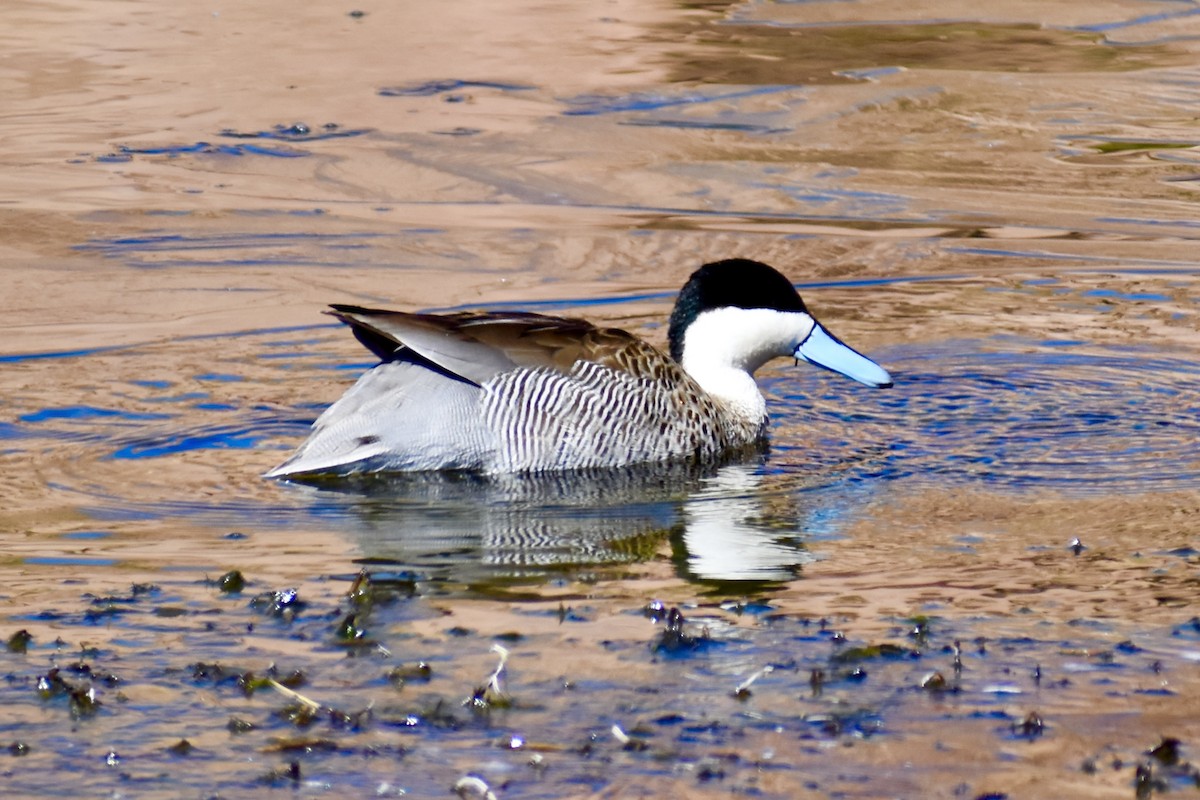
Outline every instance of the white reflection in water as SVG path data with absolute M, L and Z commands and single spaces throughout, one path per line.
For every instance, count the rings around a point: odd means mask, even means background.
M 321 488 L 297 487 L 300 492 L 313 492 L 311 500 L 354 522 L 347 529 L 364 558 L 391 562 L 397 567 L 428 571 L 431 576 L 464 583 L 489 577 L 530 577 L 566 568 L 632 563 L 662 557 L 669 546 L 682 578 L 699 581 L 782 581 L 794 578 L 811 557 L 804 546 L 806 520 L 816 517 L 827 530 L 837 513 L 826 507 L 837 502 L 832 496 L 797 495 L 796 476 L 764 475 L 759 460 L 710 468 L 679 465 L 605 473 L 483 478 L 445 475 L 371 477 L 324 484 Z M 797 496 L 807 497 L 821 506 L 810 510 L 797 503 Z
M 687 568 L 691 576 L 702 580 L 725 581 L 782 581 L 794 578 L 801 565 L 813 559 L 796 537 L 803 534 L 795 524 L 786 529 L 780 516 L 768 520 L 762 494 L 763 476 L 755 467 L 734 463 L 722 468 L 685 502 L 683 510 L 683 541 L 687 556 Z

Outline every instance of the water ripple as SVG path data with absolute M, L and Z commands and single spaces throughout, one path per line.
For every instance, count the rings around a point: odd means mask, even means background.
M 817 378 L 797 383 L 771 380 L 770 388 L 779 393 L 782 407 L 776 446 L 783 471 L 800 461 L 831 466 L 850 463 L 855 479 L 879 476 L 947 487 L 980 482 L 988 488 L 1027 489 L 1047 488 L 1083 492 L 1133 492 L 1190 488 L 1200 485 L 1200 369 L 1193 361 L 1146 350 L 996 340 L 947 343 L 930 352 L 893 354 L 885 358 L 897 381 L 889 393 L 869 393 L 831 383 L 806 399 L 803 390 L 813 391 Z

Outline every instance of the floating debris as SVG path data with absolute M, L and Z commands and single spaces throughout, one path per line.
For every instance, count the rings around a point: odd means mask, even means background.
M 845 712 L 809 714 L 803 717 L 804 722 L 813 727 L 822 735 L 831 738 L 835 738 L 848 735 L 860 738 L 868 738 L 882 730 L 882 723 L 877 712 L 865 708 Z
M 432 677 L 432 668 L 426 663 L 422 661 L 415 664 L 403 665 L 392 668 L 387 675 L 388 679 L 399 688 L 410 682 L 422 682 L 427 683 Z
M 890 643 L 884 643 L 876 645 L 861 646 L 847 649 L 835 654 L 832 658 L 834 663 L 844 664 L 881 659 L 886 660 L 896 660 L 904 658 L 916 658 L 920 656 L 919 652 L 902 646 Z
M 725 776 L 724 766 L 716 758 L 706 757 L 697 762 L 694 767 L 696 777 L 699 781 L 704 782 L 723 779 Z
M 286 622 L 291 622 L 299 612 L 305 608 L 306 604 L 299 598 L 297 590 L 293 588 L 289 588 L 272 592 L 265 592 L 254 597 L 250 602 L 251 608 L 269 617 L 280 619 Z
M 265 680 L 266 685 L 288 698 L 295 701 L 301 705 L 309 708 L 314 711 L 318 711 L 322 708 L 321 704 L 285 686 L 274 679 L 269 678 Z
M 1136 765 L 1134 780 L 1136 800 L 1145 800 L 1157 792 L 1164 792 L 1168 788 L 1165 781 L 1155 778 L 1152 767 L 1150 762 Z
M 1174 766 L 1180 762 L 1180 749 L 1181 743 L 1178 739 L 1171 737 L 1163 737 L 1159 744 L 1146 752 L 1161 764 L 1165 766 Z
M 467 775 L 457 780 L 451 790 L 464 800 L 468 798 L 481 798 L 485 800 L 496 800 L 496 796 L 484 780 L 474 775 Z
M 90 682 L 76 684 L 63 677 L 61 669 L 56 667 L 49 670 L 47 674 L 39 677 L 36 684 L 36 691 L 44 701 L 64 696 L 68 697 L 68 706 L 73 717 L 78 718 L 93 716 L 99 709 L 101 705 L 94 688 Z M 79 664 L 77 668 L 86 668 L 87 665 Z
M 472 695 L 463 701 L 462 705 L 477 711 L 486 711 L 492 708 L 504 708 L 510 706 L 512 701 L 505 693 L 502 688 L 501 679 L 510 652 L 504 647 L 498 644 L 493 644 L 490 651 L 499 655 L 499 662 L 496 668 L 486 680 L 484 684 L 473 691 Z
M 663 621 L 667 616 L 669 612 L 668 608 L 662 601 L 655 599 L 647 603 L 643 608 L 641 613 L 655 623 Z
M 671 654 L 694 650 L 707 640 L 706 636 L 695 636 L 685 633 L 684 628 L 686 621 L 681 611 L 677 607 L 672 607 L 667 614 L 665 621 L 665 629 L 652 648 L 655 652 L 663 652 Z
M 1012 730 L 1013 734 L 1020 737 L 1032 739 L 1041 736 L 1045 730 L 1045 725 L 1043 720 L 1037 712 L 1031 710 L 1021 722 L 1012 724 Z
M 9 637 L 6 644 L 8 651 L 14 653 L 26 653 L 29 645 L 33 642 L 33 637 L 26 629 L 20 629 Z
M 406 728 L 428 727 L 446 730 L 458 730 L 463 727 L 465 721 L 454 714 L 452 706 L 443 698 L 439 697 L 423 711 L 406 713 L 399 719 L 392 722 Z
M 181 739 L 176 743 L 166 748 L 167 752 L 177 756 L 187 756 L 194 752 L 195 748 L 187 739 Z
M 1129 151 L 1145 151 L 1169 149 L 1193 149 L 1200 145 L 1196 140 L 1157 140 L 1123 139 L 1116 137 L 1098 137 L 1091 137 L 1095 142 L 1085 144 L 1101 154 L 1117 153 Z
M 371 573 L 364 569 L 358 573 L 347 592 L 348 599 L 357 607 L 369 610 L 375 606 L 385 605 L 417 596 L 417 576 L 407 573 Z
M 272 688 L 277 684 L 293 690 L 307 682 L 307 678 L 303 672 L 296 670 L 287 675 L 279 675 L 276 666 L 272 665 L 268 668 L 266 676 L 260 677 L 253 672 L 247 671 L 236 676 L 235 681 L 247 697 L 252 696 L 257 689 Z
M 303 737 L 301 738 L 292 738 L 278 739 L 263 749 L 264 753 L 288 753 L 301 752 L 307 754 L 318 752 L 335 752 L 340 749 L 339 744 L 331 739 Z
M 289 784 L 296 785 L 301 781 L 302 777 L 300 765 L 298 761 L 291 761 L 285 766 L 269 772 L 260 779 L 261 782 L 272 786 L 277 786 Z
M 345 712 L 331 708 L 326 710 L 329 722 L 333 728 L 354 731 L 364 730 L 373 718 L 373 710 L 370 706 L 361 710 L 353 712 Z
M 924 616 L 917 616 L 909 619 L 910 628 L 907 635 L 917 641 L 919 645 L 924 645 L 927 641 L 930 634 L 930 628 L 931 618 Z
M 236 717 L 231 717 L 226 725 L 226 729 L 232 734 L 240 734 L 247 733 L 256 729 L 254 724 Z
M 283 707 L 275 712 L 275 716 L 298 728 L 307 728 L 317 721 L 318 717 L 318 711 L 303 704 L 294 704 Z
M 372 589 L 370 573 L 363 569 L 358 573 L 347 592 L 348 599 L 355 605 L 362 605 L 370 603 L 372 598 Z
M 1078 556 L 1087 548 L 1078 537 L 1074 537 L 1071 541 L 1068 546 L 1075 556 Z
M 627 751 L 638 752 L 646 750 L 649 746 L 647 742 L 639 738 L 634 738 L 630 736 L 617 724 L 613 724 L 610 730 L 614 738 L 621 744 L 622 748 Z
M 749 687 L 760 678 L 765 675 L 770 674 L 774 669 L 772 665 L 767 665 L 753 674 L 735 688 L 732 693 L 734 697 L 740 700 L 747 700 L 752 694 Z
M 276 712 L 276 716 L 280 717 L 296 727 L 305 728 L 317 721 L 321 716 L 325 716 L 331 725 L 337 728 L 360 729 L 371 716 L 373 710 L 369 707 L 359 712 L 345 712 L 324 705 L 296 691 L 273 678 L 265 678 L 259 685 L 268 686 L 293 702 Z
M 944 692 L 949 688 L 949 684 L 946 678 L 940 672 L 934 671 L 926 674 L 921 680 L 919 684 L 920 688 L 927 691 L 938 692 Z
M 357 644 L 365 641 L 367 634 L 366 628 L 362 626 L 359 614 L 351 613 L 344 616 L 335 629 L 334 635 L 340 642 L 350 644 Z
M 244 588 L 246 583 L 244 577 L 240 571 L 235 569 L 227 572 L 222 575 L 217 579 L 216 584 L 221 593 L 232 594 L 240 593 Z

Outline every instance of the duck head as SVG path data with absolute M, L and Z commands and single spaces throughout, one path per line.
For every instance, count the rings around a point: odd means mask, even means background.
M 775 357 L 794 357 L 846 376 L 870 387 L 881 388 L 892 386 L 891 376 L 882 367 L 843 343 L 812 316 L 791 282 L 774 268 L 760 262 L 743 259 L 733 259 L 707 264 L 694 272 L 681 291 L 670 318 L 668 334 L 671 355 L 707 391 L 719 396 L 730 393 L 725 384 L 744 384 L 743 376 L 749 375 Z

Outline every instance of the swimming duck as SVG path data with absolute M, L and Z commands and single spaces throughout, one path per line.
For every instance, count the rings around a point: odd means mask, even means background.
M 269 477 L 387 471 L 466 471 L 491 474 L 606 468 L 679 460 L 712 461 L 765 440 L 768 419 L 765 400 L 753 378 L 754 371 L 775 357 L 802 359 L 873 387 L 892 386 L 887 371 L 844 344 L 816 321 L 789 280 L 769 265 L 743 258 L 706 264 L 693 273 L 679 294 L 668 324 L 669 355 L 621 329 L 597 327 L 583 320 L 520 312 L 405 313 L 334 304 L 328 312 L 348 325 L 361 343 L 382 360 L 317 419 L 308 438 L 290 458 L 265 474 Z

